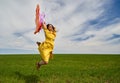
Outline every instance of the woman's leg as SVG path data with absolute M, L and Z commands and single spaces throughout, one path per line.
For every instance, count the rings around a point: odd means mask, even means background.
M 37 69 L 38 69 L 43 65 L 47 65 L 49 63 L 47 62 L 46 62 L 42 60 L 41 61 L 37 63 Z
M 52 51 L 50 53 L 50 59 L 53 59 L 54 57 Z
M 42 60 L 38 63 L 41 65 L 45 65 L 49 63 Z

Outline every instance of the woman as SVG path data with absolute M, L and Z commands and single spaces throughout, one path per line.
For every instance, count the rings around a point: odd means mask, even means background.
M 45 65 L 48 64 L 49 60 L 49 58 L 52 58 L 53 54 L 52 53 L 54 46 L 54 41 L 56 36 L 56 32 L 55 27 L 51 24 L 47 24 L 47 26 L 44 22 L 42 25 L 45 35 L 45 41 L 41 43 L 39 42 L 37 42 L 38 48 L 39 51 L 42 59 L 41 61 L 37 63 L 37 69 L 39 69 L 41 65 Z

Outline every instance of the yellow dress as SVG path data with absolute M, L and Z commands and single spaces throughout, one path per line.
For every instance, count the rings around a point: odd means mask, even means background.
M 56 36 L 56 32 L 49 31 L 47 28 L 48 27 L 43 27 L 43 28 L 45 35 L 45 41 L 41 43 L 38 47 L 38 49 L 40 53 L 42 60 L 46 61 L 44 62 L 49 62 L 50 55 L 53 50 L 54 46 L 54 41 Z

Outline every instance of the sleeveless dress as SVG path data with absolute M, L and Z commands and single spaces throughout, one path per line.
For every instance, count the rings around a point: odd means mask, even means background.
M 49 60 L 52 50 L 53 52 L 54 45 L 54 41 L 56 36 L 56 32 L 49 31 L 47 28 L 48 27 L 43 27 L 43 28 L 45 35 L 45 41 L 41 43 L 38 47 L 38 49 L 40 53 L 42 60 L 46 62 L 49 62 Z

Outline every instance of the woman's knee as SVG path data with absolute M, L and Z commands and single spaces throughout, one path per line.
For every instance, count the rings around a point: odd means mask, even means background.
M 47 66 L 48 62 L 48 61 L 44 61 L 44 62 Z

